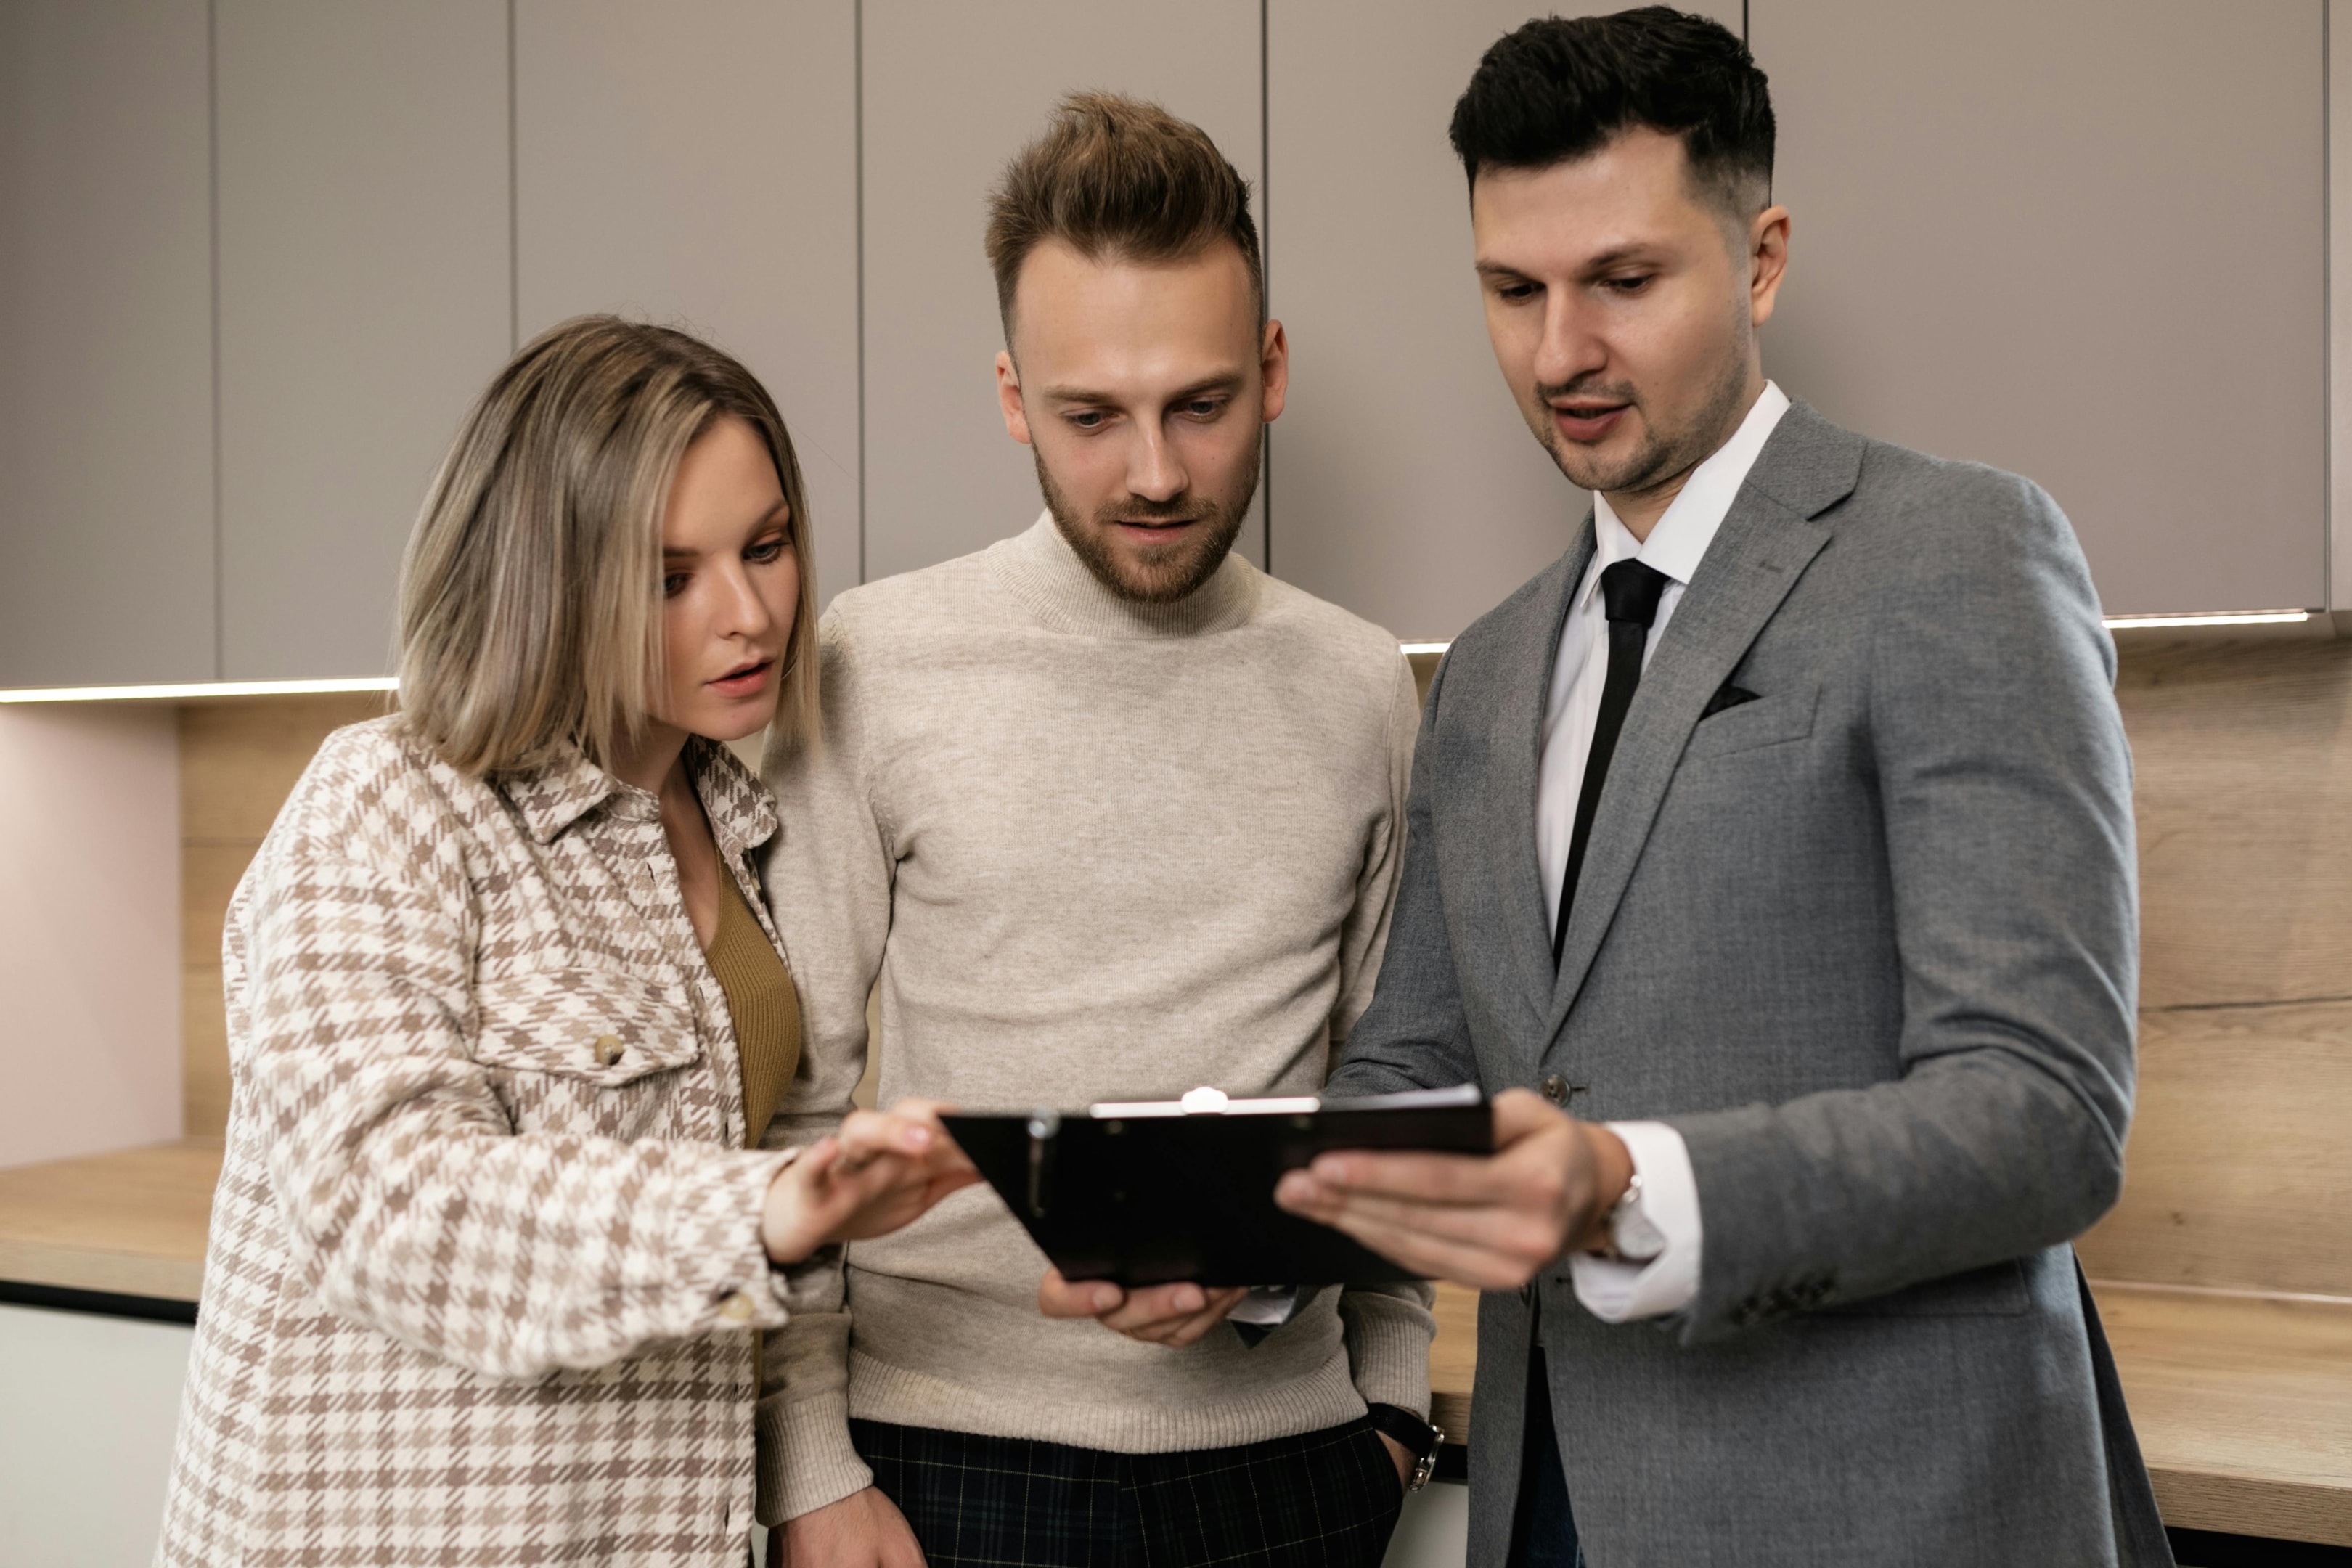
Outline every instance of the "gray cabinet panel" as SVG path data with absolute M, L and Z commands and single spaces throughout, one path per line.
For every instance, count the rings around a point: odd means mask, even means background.
M 389 668 L 399 553 L 462 413 L 509 354 L 511 342 L 507 9 L 496 0 L 415 0 L 392 6 L 351 0 L 217 0 L 220 410 L 224 669 L 230 679 L 351 676 Z
M 1532 14 L 1527 0 L 1473 0 L 1436 6 L 1407 0 L 1270 0 L 1267 52 L 1271 302 L 1290 337 L 1291 401 L 1276 425 L 1272 556 L 1275 573 L 1413 640 L 1449 639 L 1559 554 L 1589 505 L 1589 493 L 1570 486 L 1527 428 L 1493 360 L 1475 276 L 1465 179 L 1446 139 L 1452 110 L 1486 48 Z M 1561 5 L 1559 15 L 1597 14 L 1616 5 Z M 1708 8 L 1737 30 L 1738 5 Z
M 774 396 L 793 435 L 809 489 L 820 591 L 828 594 L 858 582 L 859 536 L 856 280 L 856 9 L 852 0 L 782 6 L 751 0 L 704 0 L 652 7 L 624 0 L 519 0 L 516 34 L 517 264 L 520 334 L 526 339 L 567 316 L 601 310 L 661 321 L 706 337 L 742 359 Z
M 1752 42 L 1772 84 L 1780 127 L 1778 193 L 1794 215 L 1790 278 L 1764 341 L 1768 373 L 1838 421 L 1906 445 L 2026 473 L 2050 489 L 2077 527 L 2109 613 L 2227 610 L 2324 605 L 2326 320 L 2322 6 L 2315 1 L 2229 6 L 2191 0 L 1753 0 Z
M 205 679 L 215 675 L 212 370 L 206 5 L 200 0 L 10 0 L 0 15 L 0 687 Z
M 1029 451 L 1006 437 L 994 389 L 993 357 L 1003 345 L 991 276 L 982 250 L 986 193 L 1008 158 L 1041 129 L 1057 99 L 1073 89 L 1107 89 L 1150 99 L 1202 126 L 1254 184 L 1262 172 L 1260 8 L 1255 0 L 1211 0 L 1181 8 L 1106 5 L 1041 0 L 1017 6 L 977 5 L 956 0 L 880 0 L 864 8 L 865 365 L 867 453 L 866 574 L 869 580 L 963 554 L 1027 527 L 1042 508 Z M 1263 562 L 1263 495 L 1236 547 Z

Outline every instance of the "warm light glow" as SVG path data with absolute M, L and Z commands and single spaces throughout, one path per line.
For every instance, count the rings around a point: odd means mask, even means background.
M 2109 629 L 2132 629 L 2257 625 L 2299 624 L 2310 621 L 2312 611 L 2295 609 L 2199 614 L 2105 616 L 2104 624 Z
M 209 698 L 383 692 L 396 690 L 396 679 L 389 677 L 326 679 L 76 687 L 0 690 L 0 703 L 152 700 L 183 700 Z
M 1423 642 L 1404 642 L 1401 644 L 1402 650 L 1406 656 L 1425 655 L 1442 655 L 1450 647 L 1450 643 L 1445 641 L 1426 641 Z

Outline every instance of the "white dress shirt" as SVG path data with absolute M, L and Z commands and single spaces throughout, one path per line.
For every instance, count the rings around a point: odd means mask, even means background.
M 1601 571 L 1622 559 L 1638 559 L 1667 576 L 1644 650 L 1644 666 L 1751 468 L 1790 401 L 1769 381 L 1731 438 L 1696 468 L 1644 541 L 1637 541 L 1618 518 L 1605 496 L 1595 493 L 1596 551 L 1563 626 L 1547 703 L 1538 773 L 1537 847 L 1545 891 L 1548 931 L 1556 927 L 1562 879 L 1606 674 L 1606 615 L 1599 586 Z M 1570 1258 L 1578 1300 L 1599 1318 L 1612 1322 L 1663 1316 L 1680 1310 L 1697 1291 L 1702 1234 L 1695 1179 L 1683 1137 L 1663 1122 L 1610 1123 L 1625 1143 L 1643 1185 L 1619 1232 L 1627 1251 L 1651 1255 L 1635 1262 L 1580 1254 Z

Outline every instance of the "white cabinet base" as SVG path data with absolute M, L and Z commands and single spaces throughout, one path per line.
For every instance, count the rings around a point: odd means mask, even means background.
M 147 1568 L 155 1545 L 194 1330 L 182 1325 L 0 1305 L 0 1537 L 9 1568 Z
M 1463 1483 L 1439 1481 L 1408 1496 L 1382 1568 L 1465 1568 L 1468 1519 L 1468 1487 Z

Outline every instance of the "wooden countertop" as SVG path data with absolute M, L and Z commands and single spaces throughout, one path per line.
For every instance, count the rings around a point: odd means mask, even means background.
M 0 1280 L 189 1301 L 200 1297 L 209 1211 L 223 1157 L 220 1139 L 194 1139 L 77 1159 L 0 1170 Z
M 2095 1280 L 2094 1289 L 2163 1514 L 2173 1525 L 2352 1546 L 2352 1301 L 2338 1298 L 2282 1297 Z
M 2262 1296 L 2101 1280 L 2095 1287 L 2166 1521 L 2178 1526 L 2352 1545 L 2352 1300 Z M 222 1153 L 218 1139 L 187 1141 L 0 1172 L 0 1279 L 183 1300 L 200 1296 L 206 1223 Z M 1457 1442 L 1467 1433 L 1475 1360 L 1475 1293 L 1441 1284 L 1435 1303 L 1439 1330 L 1431 1358 L 1434 1420 Z
M 2095 1280 L 2093 1285 L 2164 1518 L 2174 1526 L 2352 1546 L 2352 1300 L 2272 1296 Z M 1433 1420 L 1457 1442 L 1468 1429 L 1475 1353 L 1475 1293 L 1444 1284 L 1437 1287 L 1438 1335 L 1432 1350 Z

